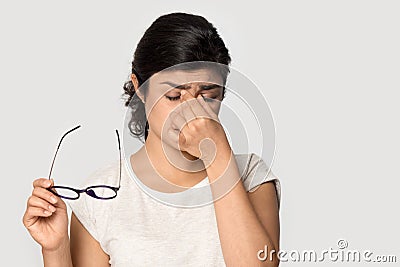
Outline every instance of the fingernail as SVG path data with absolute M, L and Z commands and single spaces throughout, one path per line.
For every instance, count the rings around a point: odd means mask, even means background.
M 51 196 L 50 199 L 52 203 L 56 203 L 57 201 L 57 199 L 53 196 Z
M 50 211 L 46 210 L 44 210 L 44 213 L 47 214 L 52 214 Z
M 49 204 L 48 208 L 51 212 L 55 212 L 56 210 L 56 208 L 50 205 Z
M 51 185 L 51 181 L 49 180 L 48 179 L 45 183 L 45 186 L 48 187 Z
M 185 95 L 186 93 L 186 91 L 182 90 L 181 95 Z

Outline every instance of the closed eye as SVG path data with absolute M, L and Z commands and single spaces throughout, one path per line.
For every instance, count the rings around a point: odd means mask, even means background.
M 170 97 L 172 96 L 164 96 L 171 101 L 176 101 L 180 99 L 180 96 Z
M 180 95 L 178 96 L 173 97 L 169 96 L 164 96 L 171 101 L 176 101 L 180 99 Z M 218 97 L 206 97 L 202 95 L 204 100 L 207 102 L 210 102 L 217 98 Z

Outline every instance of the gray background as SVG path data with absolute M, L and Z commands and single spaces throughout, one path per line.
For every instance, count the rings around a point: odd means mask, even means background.
M 351 249 L 370 250 L 378 254 L 395 254 L 400 258 L 398 246 L 400 220 L 394 204 L 399 202 L 398 190 L 399 112 L 398 100 L 400 62 L 399 49 L 400 4 L 396 1 L 276 1 L 272 2 L 238 1 L 203 1 L 196 3 L 180 1 L 113 1 L 9 1 L 0 3 L 1 48 L 0 53 L 1 119 L 2 123 L 1 144 L 2 180 L 1 209 L 2 265 L 15 266 L 41 266 L 40 248 L 28 234 L 22 224 L 22 215 L 35 178 L 46 177 L 56 145 L 64 131 L 78 124 L 83 126 L 79 133 L 65 141 L 53 175 L 58 182 L 77 186 L 95 168 L 118 157 L 113 128 L 122 128 L 124 109 L 119 96 L 122 92 L 122 84 L 128 77 L 134 48 L 147 27 L 160 15 L 174 11 L 184 11 L 202 15 L 216 26 L 230 51 L 233 59 L 232 65 L 250 77 L 261 89 L 266 96 L 275 119 L 277 148 L 272 170 L 280 177 L 283 188 L 281 212 L 281 245 L 284 250 L 323 250 L 336 247 L 337 239 L 342 238 L 347 240 Z M 327 266 L 335 264 L 326 262 L 318 266 Z M 311 265 L 297 262 L 298 266 Z

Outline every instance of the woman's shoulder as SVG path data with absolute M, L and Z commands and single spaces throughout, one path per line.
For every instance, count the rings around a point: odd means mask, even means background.
M 110 183 L 115 184 L 115 182 L 118 182 L 120 164 L 119 160 L 113 160 L 115 161 L 110 161 L 98 167 L 91 172 L 86 178 L 83 182 L 82 186 L 87 186 L 101 184 L 106 184 Z M 123 169 L 125 164 L 121 163 L 121 169 Z
M 249 153 L 247 154 L 235 154 L 235 157 L 241 178 L 245 187 L 246 191 L 250 192 L 259 185 L 266 182 L 273 181 L 275 185 L 277 192 L 277 196 L 280 203 L 281 191 L 281 186 L 279 178 L 272 172 L 272 168 L 265 161 L 262 157 L 255 153 Z
M 264 171 L 272 173 L 270 169 L 270 167 L 264 160 L 264 159 L 257 154 L 252 152 L 253 153 L 234 154 L 239 170 L 241 174 L 242 178 L 247 178 L 248 175 L 256 171 L 260 168 L 259 172 L 260 171 Z

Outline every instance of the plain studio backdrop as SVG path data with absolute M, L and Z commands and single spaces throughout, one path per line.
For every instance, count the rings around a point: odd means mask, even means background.
M 122 129 L 125 110 L 121 98 L 123 82 L 128 78 L 134 48 L 144 32 L 158 16 L 175 11 L 181 11 L 202 15 L 216 26 L 231 53 L 233 66 L 249 77 L 265 95 L 273 114 L 276 128 L 276 150 L 272 169 L 282 182 L 281 223 L 281 250 L 314 250 L 318 252 L 336 247 L 339 239 L 347 240 L 349 249 L 370 250 L 376 254 L 400 256 L 398 246 L 400 221 L 396 207 L 399 202 L 399 120 L 400 4 L 396 1 L 204 1 L 196 3 L 187 1 L 32 1 L 3 1 L 0 5 L 1 50 L 0 55 L 1 120 L 2 124 L 1 143 L 2 188 L 1 199 L 1 253 L 3 266 L 42 266 L 41 251 L 22 224 L 22 218 L 34 179 L 47 176 L 58 141 L 64 132 L 78 124 L 83 126 L 65 140 L 56 163 L 53 176 L 58 183 L 78 186 L 96 168 L 118 158 L 114 129 Z M 287 262 L 280 266 L 303 266 L 315 264 Z M 333 266 L 338 263 L 326 261 L 317 266 Z

